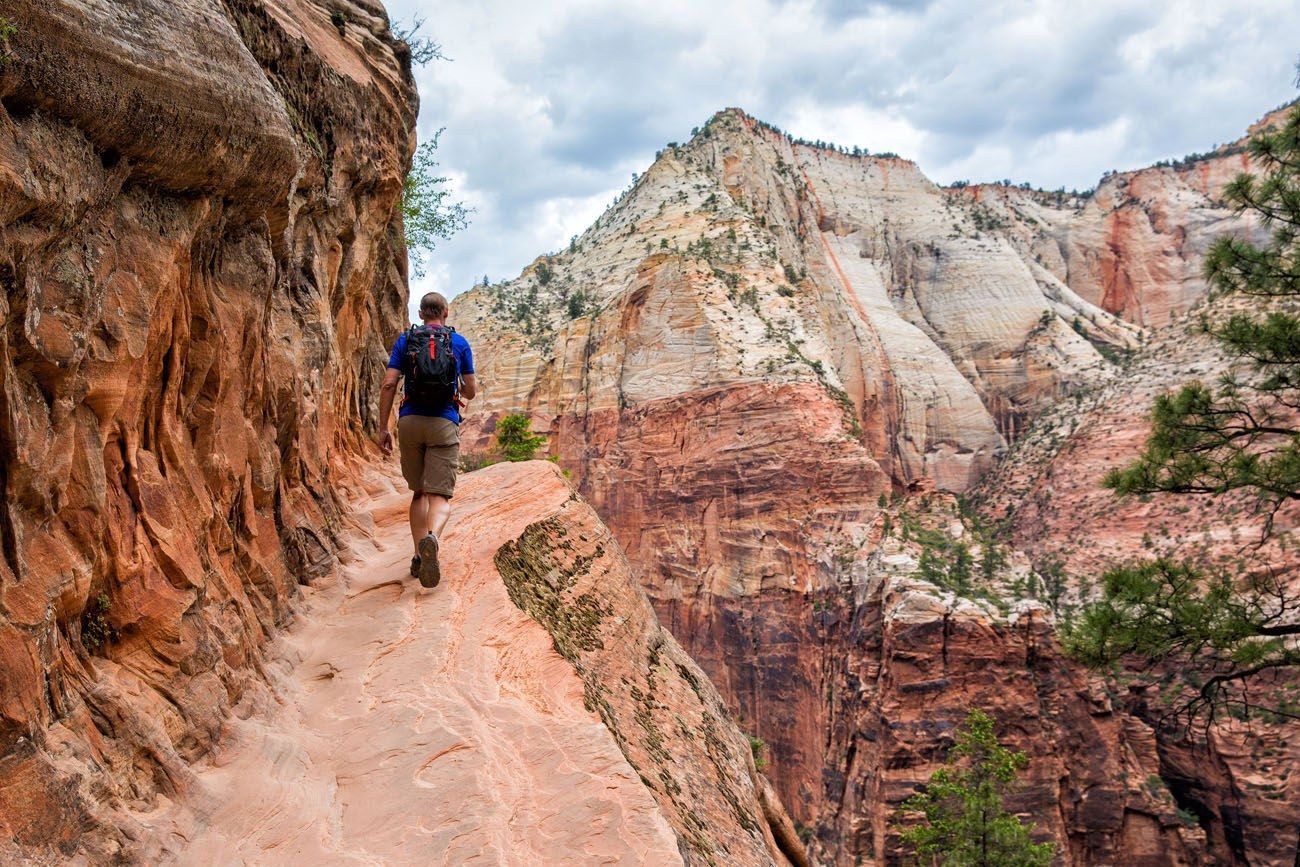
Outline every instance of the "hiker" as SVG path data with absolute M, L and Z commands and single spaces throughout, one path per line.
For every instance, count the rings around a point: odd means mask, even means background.
M 438 558 L 439 538 L 450 514 L 450 501 L 454 493 L 459 452 L 459 411 L 477 392 L 470 342 L 444 323 L 449 309 L 445 296 L 431 291 L 421 298 L 420 317 L 424 321 L 399 336 L 393 345 L 381 391 L 379 445 L 386 456 L 392 452 L 392 438 L 389 426 L 399 376 L 404 378 L 404 397 L 399 410 L 398 435 L 401 470 L 413 494 L 409 516 L 415 550 L 410 569 L 424 587 L 436 587 L 441 577 Z

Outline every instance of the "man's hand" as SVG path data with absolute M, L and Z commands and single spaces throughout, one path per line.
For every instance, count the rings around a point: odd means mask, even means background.
M 376 441 L 385 456 L 390 455 L 392 450 L 392 436 L 390 430 L 393 403 L 396 393 L 399 374 L 399 370 L 392 368 L 387 368 L 385 374 L 385 378 L 381 388 L 379 422 L 380 432 Z

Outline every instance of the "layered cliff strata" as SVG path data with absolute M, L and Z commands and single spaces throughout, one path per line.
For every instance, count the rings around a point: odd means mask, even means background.
M 556 417 L 643 406 L 702 390 L 776 383 L 812 384 L 843 409 L 844 429 L 892 479 L 903 486 L 926 477 L 946 489 L 963 490 L 985 469 L 1026 417 L 1070 388 L 1104 376 L 1108 362 L 1069 323 L 1081 315 L 1097 323 L 1094 340 L 1120 347 L 1136 340 L 1136 330 L 1078 297 L 984 222 L 984 213 L 930 183 L 912 163 L 894 158 L 861 158 L 793 143 L 737 111 L 722 112 L 686 147 L 672 146 L 598 222 L 561 253 L 541 258 L 514 282 L 470 291 L 456 300 L 456 321 L 483 346 L 485 377 L 493 383 L 482 414 L 523 407 Z
M 1208 152 L 1138 170 L 1108 173 L 1094 190 L 1082 195 L 989 184 L 953 188 L 952 194 L 967 200 L 1012 239 L 1021 253 L 1092 304 L 1144 327 L 1163 327 L 1204 300 L 1209 289 L 1202 275 L 1202 260 L 1213 240 L 1224 233 L 1263 233 L 1252 220 L 1225 210 L 1221 190 L 1240 173 L 1251 169 L 1246 136 Z M 1249 133 L 1280 124 L 1290 107 L 1284 106 L 1269 113 L 1250 128 Z M 1075 326 L 1086 334 L 1095 324 L 1081 321 Z
M 462 430 L 466 448 L 488 448 L 495 419 L 505 412 L 526 412 L 628 552 L 662 620 L 709 674 L 745 726 L 772 745 L 776 786 L 821 856 L 843 863 L 898 857 L 890 828 L 897 802 L 934 767 L 966 707 L 979 702 L 1010 718 L 1042 772 L 1025 807 L 1073 863 L 1195 864 L 1208 844 L 1178 816 L 1173 800 L 1139 784 L 1160 771 L 1151 728 L 1067 668 L 1050 645 L 1050 627 L 993 613 L 971 622 L 960 655 L 947 655 L 954 602 L 929 603 L 930 625 L 915 630 L 893 618 L 888 589 L 863 578 L 887 541 L 881 525 L 893 496 L 968 489 L 1043 410 L 1113 381 L 1145 335 L 1104 308 L 1146 322 L 1067 262 L 1094 262 L 1100 203 L 1011 188 L 941 190 L 901 158 L 858 156 L 802 145 L 734 110 L 718 114 L 688 145 L 670 146 L 598 222 L 561 252 L 539 258 L 516 280 L 467 292 L 453 303 L 453 323 L 474 341 L 485 396 Z M 1187 267 L 1133 290 L 1151 308 L 1186 309 L 1202 291 Z M 1206 193 L 1193 208 L 1206 226 L 1244 226 Z M 1183 174 L 1152 195 L 1181 203 Z M 1001 592 L 1010 601 L 1029 592 L 1024 581 Z
M 0 75 L 0 529 L 0 684 L 0 833 L 33 857 L 82 849 L 101 862 L 134 846 L 118 807 L 184 788 L 190 763 L 208 750 L 224 718 L 258 673 L 260 647 L 289 614 L 299 584 L 330 568 L 340 513 L 335 487 L 339 459 L 358 450 L 381 366 L 381 343 L 404 319 L 404 259 L 395 207 L 412 146 L 416 99 L 405 48 L 393 40 L 378 2 L 132 0 L 111 4 L 65 0 L 14 0 L 3 11 L 15 27 Z

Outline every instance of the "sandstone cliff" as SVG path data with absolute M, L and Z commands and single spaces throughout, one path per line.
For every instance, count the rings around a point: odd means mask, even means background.
M 1296 533 L 1300 511 L 1289 505 L 1274 516 L 1273 533 L 1264 545 L 1260 542 L 1266 515 L 1250 496 L 1147 496 L 1118 498 L 1099 484 L 1106 472 L 1136 456 L 1149 432 L 1148 412 L 1156 395 L 1193 379 L 1212 384 L 1233 367 L 1213 339 L 1182 322 L 1154 332 L 1120 375 L 1100 388 L 1085 390 L 1043 415 L 974 492 L 979 509 L 1044 571 L 1058 573 L 1068 604 L 1086 594 L 1088 582 L 1112 563 L 1163 555 L 1294 576 Z M 1202 817 L 1216 850 L 1229 863 L 1291 865 L 1300 849 L 1300 724 L 1254 720 L 1248 724 L 1228 719 L 1206 729 L 1204 741 L 1169 730 L 1158 742 L 1161 772 L 1186 806 Z M 1298 686 L 1286 673 L 1257 679 L 1256 700 L 1273 691 L 1280 702 L 1291 702 Z M 1135 690 L 1121 702 L 1137 715 L 1154 720 L 1163 710 L 1157 696 Z M 1223 317 L 1233 309 L 1221 302 L 1205 313 Z
M 339 522 L 338 461 L 359 450 L 382 365 L 382 338 L 404 321 L 404 254 L 395 207 L 412 146 L 416 99 L 405 48 L 394 41 L 377 0 L 165 0 L 12 0 L 2 12 L 17 27 L 0 77 L 0 501 L 0 838 L 54 859 L 78 849 L 100 864 L 141 844 L 123 807 L 181 791 L 230 710 L 259 678 L 260 647 L 290 615 L 299 584 L 330 569 Z
M 659 626 L 616 542 L 552 465 L 537 462 L 491 466 L 461 479 L 457 510 L 443 538 L 444 577 L 437 590 L 424 591 L 406 575 L 409 545 L 404 484 L 385 472 L 364 474 L 353 489 L 355 521 L 343 535 L 342 569 L 305 590 L 305 613 L 268 651 L 269 686 L 248 690 L 215 756 L 201 766 L 181 800 L 138 812 L 147 863 L 296 865 L 305 863 L 466 864 L 784 865 L 805 863 L 791 824 L 756 768 L 750 748 L 698 667 Z
M 1249 134 L 1280 123 L 1291 106 L 1283 106 L 1265 115 L 1242 138 L 1209 151 L 1137 170 L 1106 174 L 1095 189 L 1084 194 L 1045 191 L 994 184 L 955 187 L 950 192 L 984 213 L 986 222 L 1004 232 L 1022 254 L 1091 303 L 1140 326 L 1163 327 L 1205 299 L 1208 289 L 1201 273 L 1201 262 L 1212 240 L 1226 232 L 1262 232 L 1251 220 L 1225 210 L 1221 195 L 1224 186 L 1251 165 L 1246 147 Z M 1079 320 L 1071 324 L 1084 335 L 1095 329 L 1095 322 Z
M 1059 660 L 1043 617 L 987 612 L 962 623 L 937 588 L 901 596 L 870 576 L 888 540 L 883 528 L 892 495 L 967 490 L 1043 410 L 1110 383 L 1145 335 L 1126 318 L 1148 322 L 1189 307 L 1203 292 L 1193 263 L 1212 227 L 1241 226 L 1213 197 L 1238 155 L 1211 158 L 1216 174 L 1197 183 L 1185 169 L 1152 169 L 1137 182 L 1153 188 L 1139 203 L 1168 215 L 1153 239 L 1127 250 L 1105 241 L 1106 196 L 1072 199 L 1016 188 L 940 189 L 896 156 L 859 157 L 797 143 L 737 111 L 726 111 L 684 146 L 670 145 L 610 210 L 564 251 L 539 258 L 513 282 L 471 290 L 453 302 L 453 323 L 475 343 L 484 396 L 463 428 L 467 447 L 487 448 L 494 422 L 504 412 L 527 412 L 628 552 L 662 620 L 709 674 L 743 724 L 772 745 L 774 782 L 821 856 L 840 863 L 897 857 L 890 825 L 896 804 L 935 766 L 966 707 L 981 702 L 1009 719 L 1010 737 L 1037 757 L 1034 790 L 1022 806 L 1062 847 L 1067 863 L 1199 864 L 1208 844 L 1175 813 L 1173 799 L 1141 784 L 1161 768 L 1152 729 Z M 1107 256 L 1134 264 L 1166 253 L 1188 213 L 1200 222 L 1178 268 L 1133 282 L 1124 304 L 1092 267 Z M 895 613 L 902 597 L 925 617 Z M 963 634 L 948 654 L 955 623 Z
M 805 388 L 801 402 L 821 402 L 844 417 L 836 436 L 848 442 L 853 461 L 873 460 L 887 477 L 904 486 L 927 477 L 945 489 L 962 490 L 974 481 L 1029 415 L 1066 391 L 1104 375 L 1108 363 L 1069 323 L 1081 316 L 1097 323 L 1094 339 L 1119 347 L 1135 341 L 1137 331 L 1082 300 L 987 223 L 987 213 L 931 184 L 911 162 L 893 158 L 859 158 L 794 143 L 737 111 L 720 113 L 686 147 L 671 146 L 623 198 L 565 251 L 539 259 L 516 281 L 457 297 L 456 319 L 483 347 L 485 377 L 493 386 L 479 417 L 522 406 L 557 419 L 598 417 L 627 409 L 672 414 L 671 401 L 700 392 L 750 392 L 742 403 L 767 405 L 772 387 Z

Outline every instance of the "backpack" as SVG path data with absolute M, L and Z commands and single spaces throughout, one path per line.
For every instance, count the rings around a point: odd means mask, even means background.
M 421 326 L 411 326 L 408 332 L 402 367 L 405 383 L 404 393 L 407 400 L 423 405 L 436 407 L 450 403 L 457 390 L 458 363 L 452 347 L 453 328 L 446 326 Z

